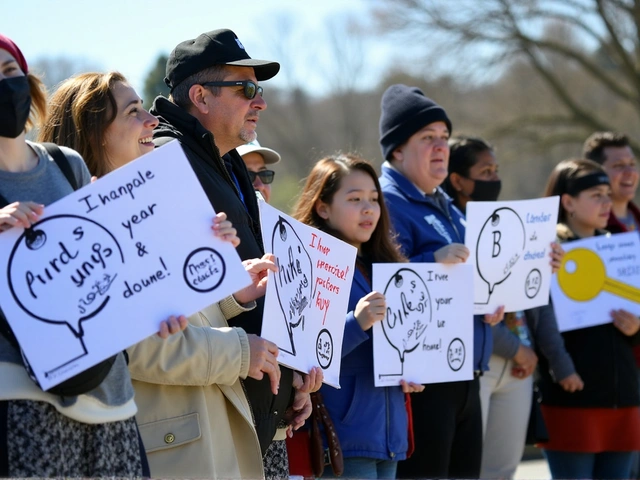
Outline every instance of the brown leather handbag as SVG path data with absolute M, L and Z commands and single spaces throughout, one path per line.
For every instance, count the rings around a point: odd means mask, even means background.
M 313 410 L 311 417 L 311 462 L 314 476 L 319 477 L 323 474 L 325 465 L 330 464 L 335 475 L 340 477 L 344 470 L 344 462 L 339 440 L 333 423 L 325 406 L 320 392 L 310 393 Z M 320 424 L 322 424 L 327 440 L 328 448 L 326 452 L 323 446 L 322 433 L 321 435 Z

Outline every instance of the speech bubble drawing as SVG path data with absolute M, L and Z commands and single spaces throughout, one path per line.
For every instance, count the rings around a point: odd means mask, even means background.
M 379 377 L 403 375 L 405 355 L 414 350 L 421 344 L 420 340 L 432 321 L 432 312 L 431 299 L 428 288 L 422 278 L 413 270 L 406 268 L 401 268 L 391 277 L 385 288 L 384 293 L 387 305 L 386 315 L 382 322 L 382 330 L 389 344 L 398 352 L 400 363 L 400 373 L 380 374 Z
M 523 221 L 513 209 L 507 207 L 503 207 L 495 210 L 483 225 L 480 231 L 476 248 L 476 267 L 479 275 L 488 286 L 488 302 L 496 286 L 504 282 L 511 274 L 514 266 L 522 256 L 525 248 L 525 229 Z M 508 232 L 508 236 L 503 236 L 504 232 Z
M 313 268 L 311 258 L 300 238 L 290 223 L 280 216 L 272 233 L 272 240 L 273 252 L 279 270 L 275 275 L 275 283 L 278 302 L 283 315 L 290 341 L 290 346 L 279 345 L 280 349 L 295 356 L 296 352 L 294 337 L 294 330 L 299 327 L 304 330 L 305 313 L 312 304 Z
M 116 266 L 124 263 L 124 256 L 119 244 L 113 234 L 100 224 L 90 219 L 75 215 L 55 215 L 35 223 L 18 238 L 10 255 L 7 270 L 8 285 L 14 300 L 23 311 L 37 320 L 48 323 L 66 325 L 79 341 L 86 355 L 87 351 L 83 341 L 84 331 L 82 323 L 98 315 L 107 305 L 110 299 L 109 290 L 116 277 Z

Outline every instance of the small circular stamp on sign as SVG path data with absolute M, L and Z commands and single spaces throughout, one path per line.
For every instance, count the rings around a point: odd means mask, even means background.
M 321 368 L 326 369 L 329 367 L 332 361 L 333 353 L 333 342 L 332 337 L 330 333 L 327 329 L 322 329 L 319 333 L 317 338 L 316 347 L 316 353 L 317 359 Z
M 464 364 L 466 356 L 466 350 L 464 344 L 460 338 L 454 338 L 450 343 L 448 348 L 447 357 L 448 364 L 450 368 L 454 371 L 459 371 Z
M 526 278 L 525 283 L 525 293 L 528 298 L 533 299 L 537 295 L 540 290 L 542 281 L 542 277 L 541 273 L 538 269 L 534 268 L 529 273 Z
M 195 291 L 204 293 L 213 291 L 220 285 L 224 278 L 226 273 L 226 267 L 223 257 L 215 250 L 208 247 L 203 247 L 197 249 L 190 253 L 185 261 L 183 271 L 184 279 L 187 285 Z

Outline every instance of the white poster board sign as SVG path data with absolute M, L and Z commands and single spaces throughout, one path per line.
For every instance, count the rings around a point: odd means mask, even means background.
M 269 272 L 261 336 L 277 344 L 280 350 L 278 362 L 305 373 L 315 366 L 323 368 L 324 382 L 338 388 L 342 346 L 348 303 L 357 251 L 354 247 L 328 234 L 303 224 L 262 201 L 260 205 L 263 237 L 266 252 L 274 253 L 279 269 L 278 273 Z
M 550 256 L 551 242 L 555 241 L 559 196 L 538 199 L 502 202 L 468 202 L 466 209 L 466 227 L 465 244 L 470 251 L 469 263 L 475 266 L 474 281 L 474 313 L 479 314 L 494 313 L 498 307 L 505 306 L 505 312 L 519 311 L 548 304 L 551 275 Z
M 232 245 L 215 238 L 211 229 L 214 212 L 178 142 L 171 142 L 45 208 L 43 217 L 29 229 L 13 228 L 0 235 L 0 304 L 43 389 L 49 388 L 158 331 L 160 323 L 171 315 L 189 315 L 251 283 Z
M 469 293 L 472 289 L 473 275 L 472 267 L 466 264 L 448 265 L 433 263 L 392 263 L 373 265 L 373 290 L 385 294 L 387 313 L 384 319 L 373 326 L 373 345 L 375 386 L 399 385 L 401 380 L 424 384 L 468 380 L 473 379 L 473 304 Z
M 551 295 L 558 325 L 560 331 L 568 331 L 612 322 L 611 310 L 624 309 L 636 315 L 640 315 L 640 238 L 637 232 L 629 232 L 614 235 L 593 237 L 565 243 L 563 247 L 566 252 L 560 269 L 554 277 L 551 287 Z

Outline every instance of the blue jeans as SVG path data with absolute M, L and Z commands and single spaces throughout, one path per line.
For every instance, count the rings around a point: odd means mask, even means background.
M 382 460 L 364 457 L 350 457 L 344 459 L 344 472 L 340 478 L 357 479 L 396 479 L 397 461 Z M 323 477 L 335 477 L 330 466 L 326 466 Z
M 556 450 L 543 450 L 545 456 L 548 462 L 553 479 L 628 479 L 630 476 L 634 452 L 613 452 L 591 453 L 558 451 Z

